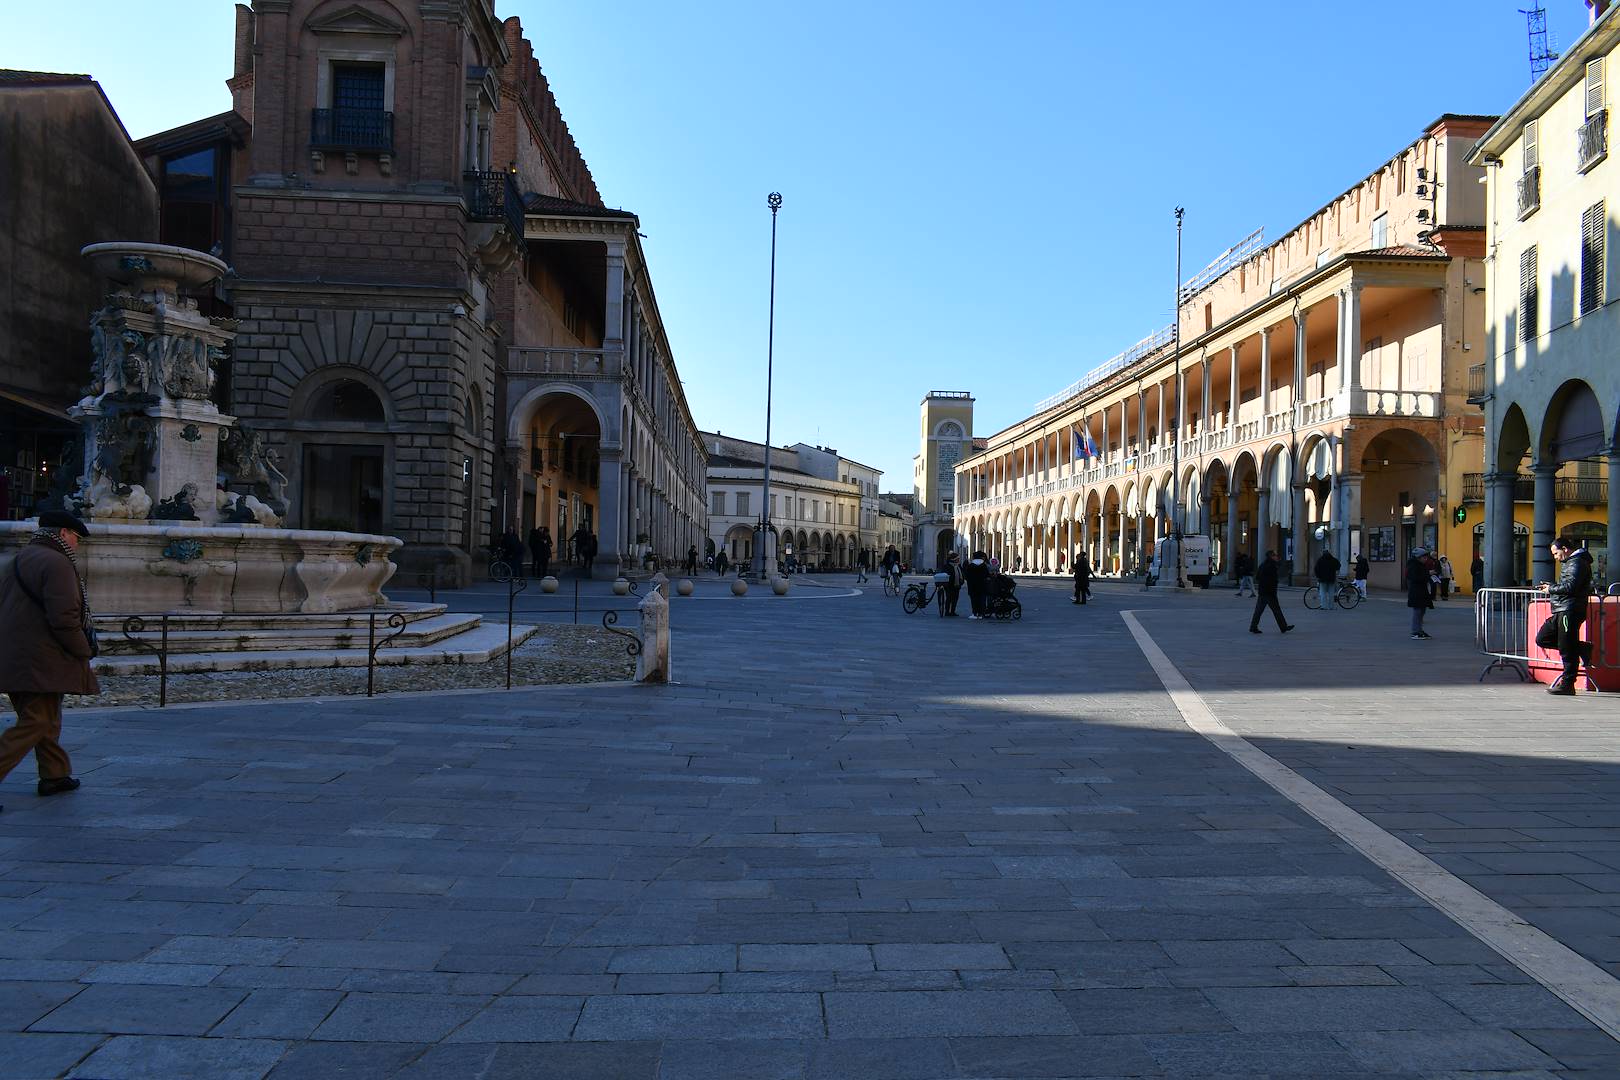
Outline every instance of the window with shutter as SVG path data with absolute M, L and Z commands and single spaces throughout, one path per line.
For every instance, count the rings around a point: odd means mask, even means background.
M 1371 235 L 1371 247 L 1376 250 L 1388 247 L 1388 212 L 1379 214 L 1372 220 Z
M 1604 275 L 1606 252 L 1605 232 L 1606 224 L 1606 205 L 1604 201 L 1600 201 L 1583 212 L 1582 220 L 1580 306 L 1583 315 L 1603 306 L 1604 301 Z
M 1603 83 L 1603 57 L 1589 61 L 1586 66 L 1585 95 L 1586 116 L 1590 117 L 1602 110 L 1604 106 Z
M 1522 341 L 1533 341 L 1538 335 L 1539 290 L 1538 285 L 1538 251 L 1534 245 L 1522 252 L 1520 263 L 1519 314 L 1519 336 Z
M 1537 123 L 1534 119 L 1525 123 L 1523 130 L 1523 171 L 1528 173 L 1539 164 L 1539 155 Z

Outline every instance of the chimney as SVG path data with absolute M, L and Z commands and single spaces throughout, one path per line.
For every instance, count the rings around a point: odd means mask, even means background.
M 1584 0 L 1589 11 L 1589 23 L 1594 24 L 1603 17 L 1610 5 L 1610 0 Z
M 253 64 L 252 56 L 253 36 L 253 13 L 247 5 L 238 3 L 236 7 L 234 75 L 240 76 L 252 70 Z

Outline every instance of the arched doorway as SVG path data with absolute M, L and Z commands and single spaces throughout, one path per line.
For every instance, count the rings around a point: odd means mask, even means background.
M 936 542 L 935 567 L 944 567 L 949 553 L 955 548 L 957 533 L 952 529 L 943 529 L 938 535 Z
M 1360 461 L 1362 548 L 1370 562 L 1369 582 L 1375 587 L 1404 588 L 1404 566 L 1413 549 L 1420 546 L 1438 552 L 1438 455 L 1428 439 L 1411 429 L 1393 428 L 1382 432 L 1369 443 Z
M 552 392 L 533 401 L 517 464 L 523 492 L 532 484 L 535 495 L 532 504 L 526 499 L 506 511 L 515 518 L 533 512 L 534 521 L 515 521 L 520 533 L 541 524 L 552 529 L 558 559 L 578 562 L 588 538 L 594 541 L 598 551 L 618 551 L 617 538 L 604 538 L 598 535 L 604 511 L 600 501 L 600 456 L 601 428 L 595 409 L 574 393 Z
M 750 526 L 739 524 L 733 526 L 727 533 L 724 540 L 724 547 L 729 563 L 734 566 L 748 566 L 752 558 L 753 534 Z
M 393 437 L 387 433 L 389 415 L 382 388 L 357 372 L 355 376 L 318 374 L 303 394 L 294 394 L 293 419 L 313 421 L 321 428 L 320 434 L 303 442 L 299 516 L 304 528 L 369 533 L 385 532 L 388 520 L 388 457 Z

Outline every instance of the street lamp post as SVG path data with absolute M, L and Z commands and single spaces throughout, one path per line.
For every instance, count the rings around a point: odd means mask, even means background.
M 761 579 L 769 579 L 776 572 L 776 560 L 772 542 L 771 509 L 771 411 L 774 351 L 774 306 L 777 215 L 783 201 L 781 193 L 771 192 L 767 200 L 771 215 L 771 243 L 767 367 L 767 391 L 763 487 L 759 536 L 755 548 L 754 569 Z
M 1175 302 L 1173 310 L 1174 344 L 1174 383 L 1176 388 L 1175 431 L 1172 442 L 1173 454 L 1173 501 L 1171 523 L 1174 540 L 1171 554 L 1175 558 L 1177 590 L 1187 588 L 1183 573 L 1182 544 L 1183 531 L 1179 458 L 1180 437 L 1184 418 L 1179 366 L 1181 337 L 1180 332 L 1180 310 L 1182 299 L 1182 235 L 1184 208 L 1179 206 L 1173 210 L 1176 221 L 1176 261 Z

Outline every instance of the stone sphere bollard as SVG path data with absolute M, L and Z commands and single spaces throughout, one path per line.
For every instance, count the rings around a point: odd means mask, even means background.
M 690 579 L 681 579 L 676 586 L 676 590 L 679 595 L 684 597 L 693 595 L 694 585 Z
M 790 584 L 787 578 L 782 576 L 777 576 L 772 583 L 772 588 L 774 595 L 781 596 L 788 594 Z
M 620 596 L 628 595 L 630 584 L 627 579 L 620 577 L 613 582 L 612 589 L 614 594 Z
M 558 579 L 554 576 L 549 575 L 542 578 L 539 584 L 543 593 L 552 594 L 557 592 L 559 585 Z
M 741 597 L 747 593 L 748 589 L 748 583 L 740 577 L 732 581 L 731 591 L 734 596 Z

